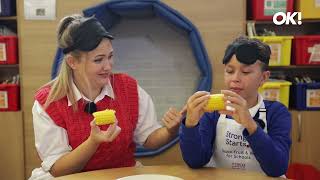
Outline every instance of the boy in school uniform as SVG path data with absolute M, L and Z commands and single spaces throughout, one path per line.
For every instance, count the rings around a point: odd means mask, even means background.
M 287 170 L 291 143 L 290 135 L 291 127 L 291 118 L 290 114 L 285 106 L 279 102 L 264 100 L 262 96 L 258 93 L 258 89 L 269 77 L 270 73 L 267 69 L 271 52 L 269 46 L 256 39 L 250 39 L 246 37 L 239 37 L 227 47 L 223 61 L 224 67 L 224 79 L 226 90 L 221 91 L 224 96 L 224 100 L 226 107 L 223 111 L 205 112 L 204 108 L 207 104 L 210 97 L 209 92 L 199 91 L 193 94 L 187 101 L 187 112 L 186 117 L 181 125 L 180 134 L 180 146 L 184 161 L 192 168 L 199 168 L 205 166 L 239 169 L 251 171 L 259 171 L 264 173 L 269 176 L 277 177 L 285 174 Z

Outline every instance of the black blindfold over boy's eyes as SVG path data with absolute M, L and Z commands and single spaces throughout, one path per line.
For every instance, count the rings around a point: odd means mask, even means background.
M 64 49 L 63 48 L 63 53 L 66 54 L 74 50 L 89 51 L 90 51 L 96 48 L 99 44 L 103 38 L 107 38 L 111 40 L 113 40 L 114 39 L 112 35 L 107 31 L 105 29 L 99 22 L 96 18 L 93 17 L 88 19 L 81 24 L 78 29 L 71 33 L 71 36 L 73 41 L 73 45 Z
M 261 48 L 270 48 L 268 47 L 259 47 L 255 42 L 245 43 L 240 43 L 242 42 L 238 43 L 231 44 L 227 47 L 224 58 L 223 59 L 223 64 L 227 64 L 231 59 L 233 55 L 235 55 L 239 62 L 240 62 L 244 64 L 249 65 L 253 64 L 258 60 L 266 64 L 269 64 L 269 60 L 270 54 L 263 54 Z M 269 49 L 270 53 L 272 52 Z

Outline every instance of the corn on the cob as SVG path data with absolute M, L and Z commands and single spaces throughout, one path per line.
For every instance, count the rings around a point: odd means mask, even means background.
M 223 97 L 224 97 L 224 94 L 212 94 L 211 96 L 210 94 L 210 99 L 209 99 L 207 104 L 204 109 L 207 112 L 212 112 L 216 110 L 221 110 L 225 109 L 225 105 Z
M 100 111 L 93 113 L 94 118 L 95 116 L 95 121 L 96 125 L 102 125 L 111 124 L 115 122 L 115 112 L 114 110 L 106 109 L 107 110 Z

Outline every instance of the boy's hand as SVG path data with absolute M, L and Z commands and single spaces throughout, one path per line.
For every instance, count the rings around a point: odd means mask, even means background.
M 162 122 L 163 122 L 165 126 L 171 134 L 176 134 L 179 128 L 181 120 L 182 120 L 182 114 L 179 112 L 174 108 L 169 108 L 169 110 L 165 113 L 163 119 L 162 117 Z
M 238 94 L 232 91 L 226 90 L 222 90 L 221 93 L 225 95 L 224 97 L 226 102 L 226 106 L 229 106 L 235 109 L 233 110 L 223 110 L 219 111 L 219 113 L 228 115 L 233 117 L 235 121 L 236 121 L 243 126 L 249 131 L 249 134 L 251 134 L 256 131 L 257 125 L 251 116 L 249 109 L 247 105 L 247 101 Z
M 193 127 L 197 125 L 200 119 L 204 113 L 204 106 L 207 104 L 210 97 L 210 93 L 205 91 L 199 91 L 195 93 L 188 99 L 187 104 L 187 108 L 186 121 L 185 123 L 186 127 Z

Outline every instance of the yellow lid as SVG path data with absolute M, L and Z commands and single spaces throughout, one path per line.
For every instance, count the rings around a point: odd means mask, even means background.
M 280 88 L 282 86 L 288 86 L 292 85 L 292 83 L 288 81 L 269 81 L 265 82 L 262 86 L 262 88 Z
M 264 42 L 277 42 L 285 40 L 290 40 L 294 38 L 293 36 L 254 36 L 252 37 L 260 40 Z

